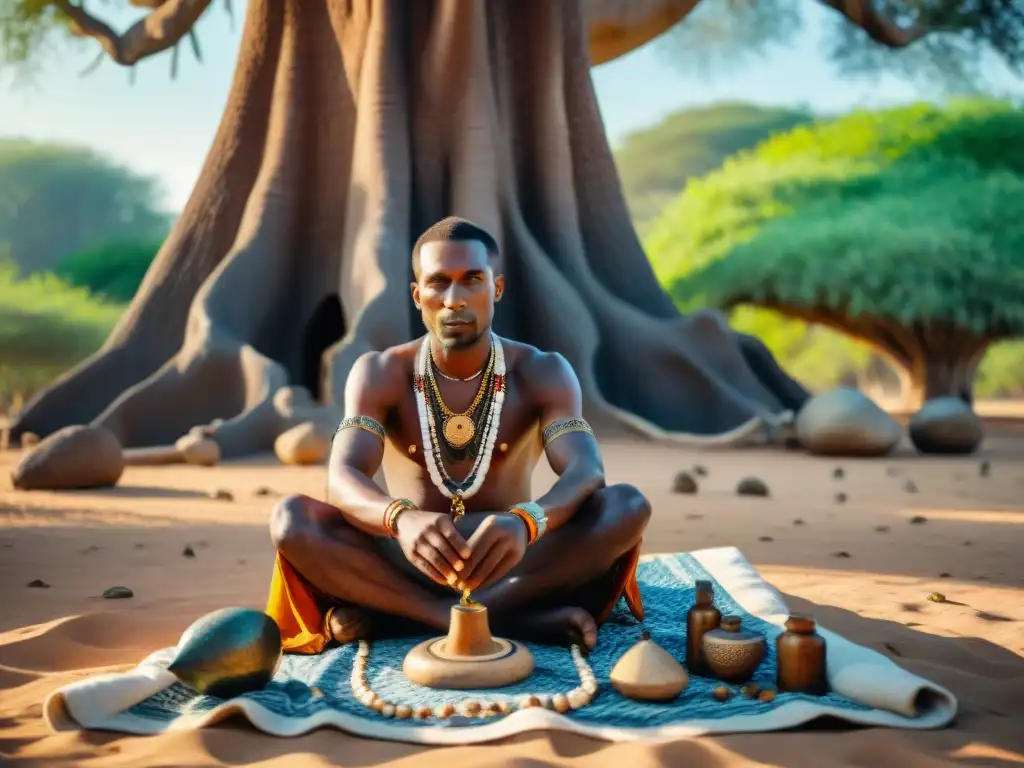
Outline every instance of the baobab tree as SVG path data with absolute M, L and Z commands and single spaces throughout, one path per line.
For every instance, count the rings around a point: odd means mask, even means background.
M 684 441 L 727 443 L 745 437 L 801 406 L 808 393 L 781 370 L 759 340 L 733 332 L 716 312 L 681 316 L 654 276 L 631 225 L 594 94 L 589 68 L 624 54 L 676 25 L 699 4 L 694 0 L 248 0 L 238 59 L 225 113 L 191 197 L 124 316 L 99 351 L 38 395 L 16 421 L 12 431 L 46 434 L 69 424 L 91 424 L 111 429 L 126 447 L 165 443 L 202 424 L 229 457 L 269 448 L 298 386 L 336 408 L 351 364 L 361 353 L 409 340 L 422 330 L 408 295 L 411 243 L 431 222 L 453 213 L 472 219 L 496 234 L 504 253 L 508 288 L 496 319 L 497 332 L 564 354 L 582 379 L 588 417 L 600 428 L 627 427 Z M 126 66 L 177 46 L 188 37 L 211 0 L 130 0 L 149 14 L 120 36 L 90 10 L 69 0 L 22 0 L 5 24 L 25 56 L 50 23 L 65 24 L 75 35 L 93 38 L 114 62 Z M 1015 0 L 973 2 L 901 3 L 890 16 L 868 0 L 824 0 L 878 45 L 901 49 L 936 32 L 999 35 L 1003 27 L 980 21 L 1016 13 Z

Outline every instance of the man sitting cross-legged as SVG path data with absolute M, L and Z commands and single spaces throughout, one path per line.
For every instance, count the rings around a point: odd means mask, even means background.
M 447 632 L 451 608 L 465 588 L 487 609 L 496 634 L 551 643 L 596 645 L 597 628 L 623 595 L 636 618 L 643 615 L 635 578 L 641 539 L 651 511 L 647 500 L 631 485 L 606 486 L 598 444 L 582 416 L 582 396 L 575 372 L 563 357 L 499 337 L 490 330 L 495 306 L 505 288 L 497 245 L 487 232 L 463 219 L 449 218 L 431 227 L 414 245 L 412 297 L 428 332 L 418 340 L 359 358 L 347 379 L 343 420 L 335 438 L 329 464 L 329 504 L 304 496 L 287 497 L 272 512 L 271 533 L 278 552 L 267 611 L 280 626 L 287 652 L 318 653 L 327 643 L 398 631 Z M 531 502 L 531 478 L 542 451 L 559 478 L 547 493 Z M 385 494 L 372 479 L 382 465 L 389 493 Z

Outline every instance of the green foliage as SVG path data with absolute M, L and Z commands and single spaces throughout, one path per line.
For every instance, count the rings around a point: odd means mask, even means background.
M 3 0 L 0 4 L 0 67 L 26 64 L 41 53 L 52 36 L 69 33 L 69 26 L 65 16 L 56 8 L 50 0 Z
M 943 109 L 920 105 L 873 114 L 860 112 L 826 124 L 797 128 L 727 160 L 722 169 L 691 183 L 655 225 L 645 245 L 657 272 L 683 309 L 706 305 L 728 306 L 743 301 L 778 303 L 854 316 L 866 314 L 901 322 L 951 317 L 970 330 L 1004 335 L 1024 329 L 1020 287 L 1024 281 L 1024 179 L 1016 170 L 1024 163 L 1024 143 L 1009 138 L 1024 135 L 1024 112 L 997 102 L 970 101 Z
M 115 241 L 82 251 L 63 259 L 58 266 L 57 275 L 73 286 L 85 288 L 93 294 L 106 300 L 127 303 L 132 299 L 161 245 L 160 241 Z
M 170 227 L 170 217 L 160 210 L 161 190 L 156 180 L 136 173 L 89 149 L 67 145 L 39 143 L 23 140 L 0 140 L 0 246 L 7 244 L 11 256 L 22 271 L 52 270 L 66 255 L 112 240 L 135 240 L 145 242 L 162 239 Z
M 0 262 L 0 363 L 7 365 L 71 365 L 99 348 L 122 313 L 124 307 L 99 302 L 85 290 L 69 286 L 54 275 L 42 274 L 21 278 L 11 262 Z
M 979 397 L 1024 397 L 1024 340 L 1012 340 L 995 344 L 989 349 L 980 365 L 975 382 L 975 391 Z
M 811 120 L 810 113 L 786 108 L 770 108 L 738 103 L 723 103 L 701 108 L 681 110 L 668 116 L 655 126 L 628 135 L 615 155 L 624 194 L 635 226 L 642 233 L 671 199 L 675 198 L 690 178 L 701 176 L 715 168 L 727 157 L 741 150 L 755 146 L 775 132 L 786 130 Z

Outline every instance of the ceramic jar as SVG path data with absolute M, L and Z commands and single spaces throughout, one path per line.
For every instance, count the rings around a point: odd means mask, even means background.
M 751 678 L 764 657 L 766 646 L 765 637 L 759 633 L 743 629 L 739 616 L 723 616 L 719 627 L 704 634 L 702 643 L 704 657 L 711 672 L 716 678 L 724 682 L 736 684 L 747 682 Z
M 791 615 L 786 622 L 786 631 L 777 637 L 776 642 L 778 673 L 776 678 L 779 691 L 797 692 L 824 696 L 828 691 L 825 639 L 816 633 L 816 624 L 813 618 L 803 615 Z

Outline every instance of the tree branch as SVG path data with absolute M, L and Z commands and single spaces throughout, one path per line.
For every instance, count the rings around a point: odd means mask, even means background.
M 171 48 L 190 31 L 194 24 L 210 4 L 211 0 L 134 0 L 133 5 L 152 8 L 147 15 L 135 23 L 122 35 L 118 35 L 109 25 L 87 12 L 82 5 L 74 5 L 68 0 L 55 0 L 55 5 L 66 15 L 76 28 L 76 34 L 95 38 L 113 61 L 124 66 L 130 66 L 147 57 Z
M 854 24 L 864 30 L 873 41 L 890 48 L 901 48 L 906 47 L 927 35 L 931 30 L 928 26 L 918 23 L 906 28 L 900 26 L 880 13 L 874 5 L 873 0 L 820 0 L 827 6 L 837 11 Z

